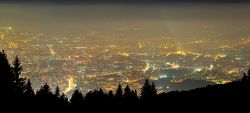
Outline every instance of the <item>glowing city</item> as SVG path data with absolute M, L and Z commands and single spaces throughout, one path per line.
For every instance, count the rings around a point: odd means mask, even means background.
M 159 92 L 166 92 L 176 90 L 185 90 L 205 86 L 209 84 L 224 84 L 240 78 L 245 71 L 250 67 L 250 55 L 249 51 L 250 45 L 249 8 L 247 4 L 216 4 L 212 5 L 206 4 L 196 5 L 190 4 L 186 5 L 180 4 L 166 5 L 158 4 L 151 5 L 145 4 L 127 5 L 115 4 L 72 4 L 68 5 L 62 4 L 38 4 L 30 5 L 10 3 L 2 3 L 0 6 L 0 49 L 4 49 L 7 53 L 9 59 L 13 59 L 17 54 L 22 61 L 23 69 L 22 76 L 30 79 L 35 90 L 45 83 L 49 84 L 54 88 L 58 85 L 63 92 L 70 95 L 74 89 L 79 89 L 84 93 L 96 89 L 103 88 L 104 91 L 114 90 L 120 82 L 123 86 L 128 84 L 131 88 L 139 90 L 146 78 L 154 82 Z

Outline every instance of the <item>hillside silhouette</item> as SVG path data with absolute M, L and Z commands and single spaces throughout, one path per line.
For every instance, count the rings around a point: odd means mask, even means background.
M 127 111 L 129 112 L 134 110 L 143 111 L 157 110 L 161 109 L 168 110 L 176 110 L 204 108 L 204 109 L 213 108 L 221 108 L 226 106 L 227 109 L 238 108 L 245 108 L 245 106 L 249 106 L 250 86 L 250 70 L 244 74 L 242 78 L 226 84 L 214 85 L 209 85 L 205 87 L 199 88 L 194 89 L 186 91 L 174 91 L 166 93 L 162 93 L 158 94 L 155 84 L 146 79 L 145 82 L 139 93 L 137 90 L 133 90 L 127 85 L 124 89 L 119 83 L 116 90 L 114 91 L 105 92 L 101 89 L 94 90 L 89 92 L 85 95 L 82 94 L 80 90 L 75 90 L 71 98 L 67 98 L 65 94 L 61 93 L 61 92 L 58 86 L 55 91 L 56 92 L 52 92 L 51 87 L 47 83 L 42 86 L 39 90 L 35 91 L 32 88 L 32 84 L 29 79 L 24 78 L 20 77 L 22 70 L 21 62 L 17 56 L 14 60 L 12 64 L 10 64 L 4 51 L 0 51 L 0 95 L 1 101 L 0 110 L 5 109 L 9 111 L 28 111 L 37 110 L 41 111 L 48 112 L 52 110 L 64 112 L 73 111 L 84 111 L 88 110 L 92 111 L 115 112 L 122 112 Z

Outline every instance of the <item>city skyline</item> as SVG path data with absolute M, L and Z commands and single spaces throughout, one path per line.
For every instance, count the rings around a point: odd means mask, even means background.
M 74 91 L 74 89 L 79 89 L 85 93 L 91 90 L 102 88 L 106 91 L 114 90 L 119 83 L 124 86 L 128 84 L 134 89 L 139 90 L 144 80 L 148 79 L 155 82 L 159 91 L 162 92 L 178 90 L 186 90 L 211 84 L 224 84 L 240 78 L 243 72 L 247 70 L 250 64 L 248 59 L 250 55 L 247 51 L 249 47 L 250 37 L 243 37 L 239 40 L 232 40 L 226 41 L 218 39 L 202 39 L 198 38 L 188 39 L 181 41 L 169 36 L 163 36 L 159 38 L 137 39 L 133 39 L 124 37 L 116 38 L 118 35 L 108 35 L 101 38 L 97 38 L 101 35 L 97 32 L 93 34 L 68 36 L 54 35 L 48 35 L 40 33 L 19 32 L 15 32 L 12 27 L 2 27 L 1 46 L 7 53 L 10 59 L 13 59 L 17 54 L 20 58 L 24 69 L 21 75 L 28 78 L 33 82 L 34 89 L 38 89 L 42 84 L 47 83 L 54 88 L 58 85 L 66 93 Z

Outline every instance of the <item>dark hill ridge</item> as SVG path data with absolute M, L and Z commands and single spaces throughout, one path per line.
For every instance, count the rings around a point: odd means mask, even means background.
M 250 87 L 250 79 L 249 75 L 244 74 L 243 78 L 239 80 L 231 82 L 226 84 L 211 85 L 205 86 L 207 87 L 198 88 L 187 91 L 183 91 L 177 92 L 179 91 L 175 91 L 168 93 L 162 95 L 167 96 L 173 96 L 176 94 L 180 96 L 187 97 L 191 97 L 195 96 L 197 97 L 201 96 L 208 97 L 218 97 L 222 98 L 227 97 L 238 97 L 245 96 L 249 95 Z

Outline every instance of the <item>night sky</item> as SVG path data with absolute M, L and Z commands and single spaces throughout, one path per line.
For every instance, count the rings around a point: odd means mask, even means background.
M 124 28 L 138 28 L 137 34 L 130 33 L 129 35 L 134 36 L 139 34 L 142 37 L 150 36 L 155 37 L 162 35 L 163 31 L 175 37 L 198 37 L 203 36 L 200 31 L 202 26 L 207 26 L 217 32 L 224 34 L 221 38 L 226 37 L 245 36 L 249 35 L 250 28 L 249 27 L 250 13 L 249 0 L 0 0 L 0 26 L 11 26 L 18 31 L 35 31 L 49 33 L 81 33 L 90 32 L 94 30 L 99 32 L 114 33 L 119 29 Z

